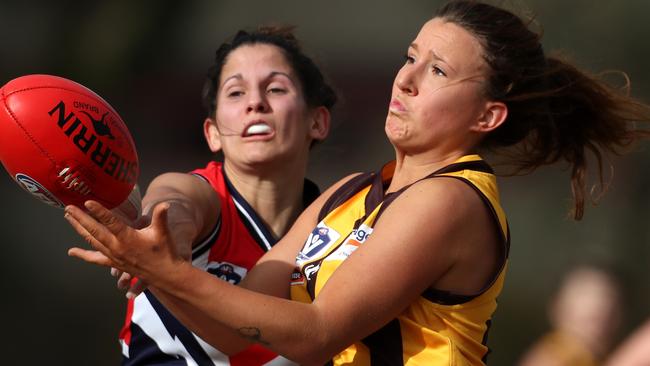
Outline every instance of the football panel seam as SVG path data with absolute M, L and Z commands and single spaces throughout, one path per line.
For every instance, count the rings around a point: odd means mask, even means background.
M 5 95 L 4 90 L 3 91 L 2 96 L 4 108 L 11 117 L 14 122 L 18 125 L 23 132 L 29 139 L 41 152 L 52 164 L 56 168 L 56 161 L 38 142 L 20 122 L 17 117 L 9 107 L 7 103 L 7 97 L 10 95 Z

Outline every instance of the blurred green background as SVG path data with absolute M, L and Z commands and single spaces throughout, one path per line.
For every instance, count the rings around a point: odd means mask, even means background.
M 315 57 L 339 92 L 342 100 L 335 113 L 331 138 L 314 150 L 309 173 L 323 188 L 351 171 L 374 169 L 394 155 L 383 134 L 383 124 L 394 74 L 403 62 L 404 51 L 419 29 L 441 3 L 437 1 L 262 1 L 66 1 L 51 2 L 3 1 L 0 6 L 0 83 L 30 73 L 48 73 L 67 77 L 88 86 L 109 101 L 127 123 L 137 143 L 142 170 L 139 182 L 144 189 L 154 176 L 164 171 L 187 171 L 200 166 L 212 158 L 202 139 L 201 124 L 205 115 L 199 100 L 203 78 L 218 45 L 239 29 L 263 23 L 294 23 L 308 53 Z M 513 365 L 527 346 L 547 328 L 546 304 L 560 277 L 569 267 L 584 261 L 606 262 L 614 268 L 625 286 L 624 323 L 617 340 L 650 315 L 650 302 L 647 270 L 650 259 L 650 209 L 647 192 L 650 186 L 650 145 L 644 143 L 623 158 L 611 157 L 616 169 L 608 194 L 594 207 L 589 207 L 582 223 L 569 220 L 570 190 L 566 167 L 544 168 L 526 177 L 501 179 L 502 200 L 509 215 L 512 232 L 511 265 L 490 335 L 491 365 Z M 120 359 L 116 337 L 123 320 L 125 300 L 106 269 L 87 265 L 66 256 L 67 247 L 83 244 L 63 220 L 62 211 L 48 207 L 25 194 L 7 175 L 0 182 L 0 197 L 3 207 L 0 282 L 3 341 L 0 346 L 2 364 L 115 365 Z M 610 69 L 625 70 L 632 80 L 632 94 L 650 103 L 650 50 L 648 46 L 650 2 L 639 0 L 545 0 L 501 2 L 521 14 L 532 14 L 543 27 L 546 51 L 560 49 L 584 68 L 594 72 Z

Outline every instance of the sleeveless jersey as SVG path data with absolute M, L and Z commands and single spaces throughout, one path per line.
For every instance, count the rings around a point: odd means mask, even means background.
M 126 321 L 119 338 L 122 347 L 123 365 L 247 365 L 296 365 L 257 344 L 233 356 L 227 356 L 209 345 L 182 325 L 156 298 L 150 291 L 146 290 L 128 303 Z M 221 213 L 217 224 L 208 236 L 194 247 L 192 253 L 192 262 L 194 266 L 207 271 L 224 280 L 235 284 L 241 281 L 261 256 L 278 241 L 252 208 L 234 188 L 226 176 L 221 163 L 211 162 L 205 168 L 194 170 L 192 173 L 208 182 L 215 190 L 221 203 Z M 303 200 L 305 207 L 318 196 L 319 192 L 315 184 L 305 179 Z M 254 304 L 242 304 L 242 306 L 254 306 Z
M 496 308 L 496 298 L 503 286 L 509 245 L 509 234 L 505 216 L 500 206 L 495 177 L 490 167 L 477 155 L 468 155 L 424 178 L 450 177 L 463 181 L 475 190 L 489 209 L 502 240 L 500 250 L 501 266 L 490 282 L 476 296 L 466 296 L 428 289 L 396 318 L 374 333 L 351 345 L 333 358 L 331 365 L 483 365 L 487 354 L 486 339 L 491 317 Z M 405 190 L 409 187 L 385 195 L 384 190 L 389 184 L 396 165 L 392 162 L 383 167 L 378 173 L 366 173 L 353 178 L 336 191 L 324 205 L 319 218 L 319 223 L 310 235 L 296 259 L 297 267 L 292 276 L 291 291 L 292 299 L 304 302 L 312 302 L 333 273 L 372 233 L 374 224 L 385 208 Z

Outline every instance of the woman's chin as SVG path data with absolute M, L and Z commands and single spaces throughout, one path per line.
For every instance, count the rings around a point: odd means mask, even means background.
M 387 120 L 385 129 L 385 133 L 388 139 L 391 144 L 396 145 L 406 140 L 407 135 L 406 130 L 402 124 L 393 122 L 389 120 Z

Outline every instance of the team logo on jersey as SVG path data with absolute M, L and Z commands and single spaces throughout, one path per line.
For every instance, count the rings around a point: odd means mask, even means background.
M 64 207 L 64 204 L 60 201 L 51 193 L 45 188 L 32 178 L 22 173 L 18 173 L 15 177 L 16 182 L 18 182 L 21 187 L 38 199 L 47 204 L 55 207 L 62 208 Z
M 246 275 L 247 271 L 245 268 L 234 265 L 230 263 L 224 262 L 221 263 L 217 262 L 213 262 L 209 264 L 206 271 L 212 274 L 225 281 L 229 282 L 233 284 L 238 284 L 242 279 Z
M 320 263 L 318 264 L 311 264 L 305 267 L 304 270 L 305 276 L 308 281 L 312 279 L 312 277 L 320 268 Z
M 312 231 L 312 232 L 307 239 L 301 251 L 297 257 L 297 261 L 299 264 L 312 258 L 322 253 L 340 238 L 340 234 L 334 230 L 328 227 L 322 222 Z

